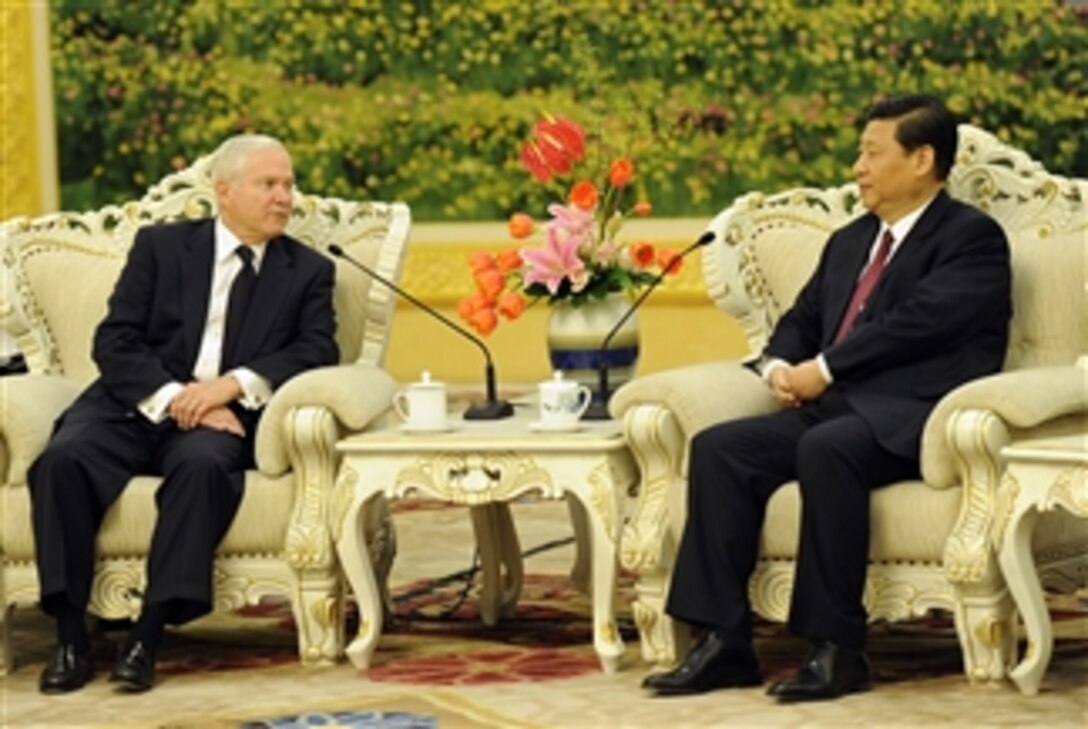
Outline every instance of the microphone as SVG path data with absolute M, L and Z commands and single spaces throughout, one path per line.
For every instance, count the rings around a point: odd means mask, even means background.
M 338 244 L 330 244 L 327 248 L 333 255 L 350 263 L 426 312 L 478 346 L 485 358 L 486 401 L 472 404 L 463 415 L 466 420 L 490 420 L 513 416 L 513 406 L 509 402 L 497 399 L 495 370 L 490 352 L 483 341 L 451 320 L 443 314 L 349 255 Z
M 584 420 L 609 420 L 608 402 L 610 397 L 608 378 L 608 368 L 605 354 L 608 346 L 623 324 L 628 320 L 647 297 L 664 279 L 667 274 L 684 258 L 696 249 L 706 246 L 714 240 L 716 234 L 712 231 L 706 231 L 694 242 L 686 248 L 664 269 L 654 278 L 609 331 L 598 348 L 597 359 L 598 386 L 591 403 L 582 416 Z

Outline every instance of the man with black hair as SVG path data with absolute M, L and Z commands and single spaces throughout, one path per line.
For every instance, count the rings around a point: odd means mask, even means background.
M 801 534 L 789 618 L 790 631 L 811 641 L 811 652 L 794 675 L 771 686 L 769 693 L 782 701 L 824 699 L 870 688 L 871 674 L 865 651 L 867 615 L 862 601 L 868 559 L 871 491 L 894 482 L 920 478 L 920 438 L 927 417 L 943 394 L 968 381 L 1000 370 L 1006 351 L 1011 304 L 1008 240 L 998 224 L 979 210 L 951 198 L 944 188 L 957 148 L 957 123 L 941 102 L 926 95 L 904 95 L 881 100 L 866 113 L 854 173 L 867 213 L 831 234 L 816 269 L 774 331 L 763 353 L 749 365 L 765 380 L 783 407 L 776 413 L 717 424 L 697 434 L 691 442 L 687 514 L 666 609 L 671 616 L 702 629 L 702 634 L 679 668 L 647 677 L 643 685 L 661 695 L 699 693 L 718 688 L 758 685 L 763 681 L 753 649 L 747 586 L 758 555 L 759 536 L 768 499 L 784 483 L 797 478 L 802 496 Z

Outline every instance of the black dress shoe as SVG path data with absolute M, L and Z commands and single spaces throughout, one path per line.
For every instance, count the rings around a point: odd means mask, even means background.
M 756 686 L 763 682 L 755 656 L 751 651 L 727 647 L 713 631 L 708 631 L 695 645 L 680 666 L 669 672 L 653 674 L 645 678 L 641 686 L 655 691 L 660 695 L 680 695 L 701 693 L 720 688 Z
M 847 649 L 830 642 L 823 642 L 814 646 L 806 659 L 793 677 L 772 685 L 768 693 L 782 701 L 804 701 L 836 698 L 845 694 L 869 690 L 871 686 L 871 669 L 864 653 Z
M 42 694 L 55 694 L 71 692 L 81 688 L 89 681 L 93 674 L 93 670 L 89 655 L 85 652 L 80 652 L 71 644 L 58 644 L 52 657 L 40 676 L 39 687 Z
M 154 682 L 155 660 L 154 654 L 150 651 L 142 641 L 135 641 L 131 645 L 123 644 L 110 676 L 110 681 L 121 683 L 121 689 L 133 692 L 142 692 L 151 689 Z

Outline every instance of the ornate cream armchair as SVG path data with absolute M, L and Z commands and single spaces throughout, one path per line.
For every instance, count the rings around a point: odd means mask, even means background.
M 1012 245 L 1015 312 L 1004 372 L 968 384 L 946 395 L 928 421 L 922 442 L 923 481 L 899 483 L 877 491 L 872 502 L 872 534 L 866 600 L 871 619 L 904 620 L 940 607 L 953 613 L 969 680 L 980 682 L 1002 680 L 1015 654 L 1015 613 L 996 561 L 995 526 L 1010 503 L 1000 492 L 1000 448 L 1014 437 L 1088 431 L 1088 365 L 1075 363 L 1088 349 L 1088 206 L 1088 182 L 1048 174 L 1039 164 L 980 129 L 962 125 L 960 148 L 950 182 L 950 193 L 990 212 L 1004 226 Z M 714 362 L 640 377 L 617 391 L 610 407 L 621 418 L 641 472 L 640 491 L 622 538 L 622 565 L 638 573 L 634 611 L 645 660 L 669 664 L 685 653 L 688 634 L 662 612 L 685 512 L 687 443 L 693 434 L 718 421 L 772 411 L 776 406 L 765 385 L 736 362 Z M 854 183 L 831 190 L 798 189 L 771 196 L 754 193 L 742 197 L 709 224 L 717 239 L 703 254 L 705 283 L 715 304 L 740 322 L 752 353 L 761 351 L 773 326 L 807 278 L 830 231 L 862 212 Z M 794 482 L 779 490 L 770 502 L 761 541 L 761 556 L 749 589 L 753 609 L 768 620 L 786 620 L 799 525 L 799 489 Z M 1058 512 L 1035 532 L 1034 553 L 1046 586 L 1066 589 L 1084 584 L 1088 536 L 1085 525 Z
M 256 437 L 256 469 L 248 473 L 244 501 L 218 552 L 215 568 L 216 609 L 229 610 L 276 593 L 291 600 L 297 626 L 300 660 L 306 664 L 331 664 L 343 655 L 344 584 L 334 548 L 337 505 L 330 502 L 337 461 L 334 445 L 345 430 L 360 430 L 388 407 L 396 384 L 382 367 L 395 303 L 391 292 L 351 267 L 338 268 L 335 299 L 342 364 L 304 373 L 280 387 L 268 405 Z M 142 200 L 85 214 L 59 213 L 33 219 L 19 218 L 0 224 L 1 263 L 0 321 L 26 356 L 30 374 L 0 380 L 0 674 L 11 666 L 10 617 L 14 607 L 38 600 L 26 470 L 47 442 L 54 419 L 97 374 L 90 356 L 90 340 L 138 227 L 152 222 L 206 216 L 216 209 L 207 157 L 153 186 Z M 399 203 L 353 202 L 297 193 L 289 233 L 317 249 L 335 243 L 391 280 L 400 276 L 410 222 L 409 208 Z M 153 495 L 159 479 L 138 476 L 107 514 L 97 542 L 98 563 L 90 610 L 105 619 L 137 615 L 145 577 L 145 558 L 156 515 Z M 391 561 L 392 535 L 382 523 L 371 546 L 380 573 Z

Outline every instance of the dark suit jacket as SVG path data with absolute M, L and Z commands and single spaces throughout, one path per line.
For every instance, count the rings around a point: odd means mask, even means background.
M 210 219 L 145 227 L 138 231 L 124 268 L 110 298 L 107 315 L 95 332 L 93 354 L 101 376 L 81 396 L 81 400 L 112 400 L 129 412 L 166 382 L 190 382 L 206 321 L 214 259 L 214 221 Z M 330 260 L 288 236 L 279 236 L 268 243 L 238 349 L 241 364 L 268 379 L 274 389 L 299 372 L 338 361 L 333 305 L 334 267 Z
M 822 352 L 834 378 L 833 387 L 841 389 L 884 447 L 899 455 L 918 458 L 921 433 L 928 415 L 940 397 L 962 383 L 999 370 L 1004 360 L 1012 308 L 1008 242 L 1001 228 L 992 218 L 942 191 L 920 218 L 895 253 L 849 337 L 838 344 L 831 344 L 881 223 L 875 215 L 868 214 L 833 233 L 823 251 L 817 269 L 800 292 L 791 310 L 779 321 L 764 354 L 796 363 Z

